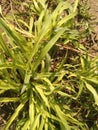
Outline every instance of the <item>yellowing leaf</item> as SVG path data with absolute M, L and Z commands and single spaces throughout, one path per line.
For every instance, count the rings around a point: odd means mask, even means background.
M 95 104 L 98 105 L 98 94 L 94 88 L 89 84 L 86 82 L 85 83 L 85 84 L 87 88 L 93 95 L 95 100 Z

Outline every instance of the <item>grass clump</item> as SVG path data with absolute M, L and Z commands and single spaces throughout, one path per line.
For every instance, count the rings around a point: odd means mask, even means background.
M 2 33 L 0 35 L 0 101 L 2 104 L 2 108 L 8 107 L 10 103 L 9 115 L 8 116 L 5 125 L 3 129 L 5 130 L 12 129 L 13 126 L 17 130 L 76 130 L 84 130 L 89 128 L 97 128 L 97 122 L 95 118 L 97 118 L 98 94 L 97 95 L 98 89 L 97 90 L 98 80 L 98 58 L 90 58 L 87 50 L 84 45 L 80 43 L 80 41 L 84 35 L 82 35 L 85 29 L 83 30 L 80 29 L 81 25 L 78 21 L 78 9 L 80 8 L 78 0 L 73 1 L 75 2 L 63 1 L 53 1 L 53 3 L 49 1 L 43 0 L 40 3 L 40 0 L 34 0 L 31 2 L 24 2 L 25 7 L 28 11 L 25 17 L 22 13 L 20 17 L 18 13 L 11 15 L 14 20 L 11 25 L 5 16 L 1 14 L 0 23 L 0 28 L 2 29 Z M 91 126 L 88 120 L 92 118 L 96 121 L 93 122 Z M 94 108 L 95 117 L 92 114 Z M 80 16 L 79 18 L 80 20 L 84 17 Z M 85 100 L 89 104 L 86 106 Z M 88 108 L 92 105 L 92 109 Z

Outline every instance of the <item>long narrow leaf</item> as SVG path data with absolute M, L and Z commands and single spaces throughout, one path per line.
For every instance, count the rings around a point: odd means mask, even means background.
M 3 97 L 4 98 L 0 98 L 0 102 L 3 102 L 1 103 L 6 102 L 4 103 L 11 102 L 18 102 L 19 100 L 19 98 L 15 98 Z
M 11 117 L 8 121 L 5 127 L 4 126 L 4 130 L 8 130 L 8 129 L 12 123 L 18 115 L 22 108 L 24 107 L 25 103 L 21 103 L 16 109 L 12 116 Z
M 95 100 L 95 104 L 98 105 L 98 93 L 96 91 L 89 83 L 85 82 L 85 84 L 87 88 L 93 95 Z
M 43 49 L 40 54 L 36 62 L 32 68 L 33 68 L 33 73 L 35 71 L 40 63 L 40 61 L 43 60 L 41 59 L 45 57 L 45 56 L 51 48 L 56 42 L 64 32 L 66 29 L 64 28 L 62 29 L 51 39 Z

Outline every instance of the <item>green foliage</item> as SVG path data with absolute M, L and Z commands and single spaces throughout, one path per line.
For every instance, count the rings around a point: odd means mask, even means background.
M 14 15 L 14 18 L 18 25 L 14 27 L 13 25 L 9 23 L 7 19 L 3 15 L 0 19 L 0 27 L 3 31 L 0 35 L 0 103 L 12 103 L 15 110 L 10 116 L 3 130 L 8 130 L 14 121 L 15 123 L 16 130 L 79 130 L 84 130 L 88 128 L 88 124 L 83 119 L 82 114 L 78 115 L 78 102 L 75 108 L 71 109 L 72 105 L 80 100 L 81 105 L 81 98 L 83 94 L 90 94 L 90 100 L 92 104 L 98 106 L 98 87 L 97 89 L 98 81 L 98 58 L 90 59 L 84 46 L 79 43 L 80 36 L 80 32 L 76 29 L 75 20 L 78 14 L 77 8 L 79 5 L 77 0 L 74 1 L 74 3 L 67 1 L 63 2 L 63 1 L 57 3 L 57 7 L 52 10 L 49 6 L 47 0 L 33 0 L 32 3 L 28 3 L 24 2 L 24 4 L 29 10 L 26 22 L 17 15 Z M 56 51 L 59 51 L 56 45 L 65 46 L 65 44 L 69 44 L 71 43 L 80 50 L 85 49 L 83 55 L 77 54 L 76 58 L 69 63 L 67 62 L 68 58 L 69 51 L 65 49 L 64 56 L 62 52 L 62 60 L 57 62 L 52 71 L 52 61 L 55 65 L 55 58 L 59 57 Z M 97 122 L 95 122 L 94 127 L 97 127 Z M 11 95 L 8 95 L 9 91 Z

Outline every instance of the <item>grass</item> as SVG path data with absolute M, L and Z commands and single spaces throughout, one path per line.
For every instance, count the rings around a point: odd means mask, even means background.
M 77 9 L 81 9 L 82 5 L 80 5 L 78 0 L 71 2 L 68 1 L 54 2 L 53 6 L 56 4 L 56 8 L 50 6 L 46 0 L 34 0 L 30 3 L 24 2 L 25 7 L 29 10 L 24 22 L 24 15 L 14 14 L 12 16 L 12 20 L 15 25 L 11 24 L 7 18 L 1 13 L 0 22 L 0 27 L 3 31 L 0 35 L 0 101 L 3 107 L 11 105 L 8 116 L 6 120 L 6 124 L 3 129 L 6 130 L 11 129 L 16 125 L 14 129 L 19 130 L 74 130 L 97 129 L 98 125 L 97 126 L 98 100 L 98 57 L 92 58 L 90 57 L 86 48 L 83 44 L 80 43 L 81 39 L 85 37 L 90 35 L 91 32 L 87 15 L 82 15 Z M 94 122 L 89 122 L 93 118 Z M 81 12 L 86 14 L 87 9 L 85 12 Z M 80 30 L 82 26 L 84 29 Z M 88 24 L 88 26 L 84 27 Z

